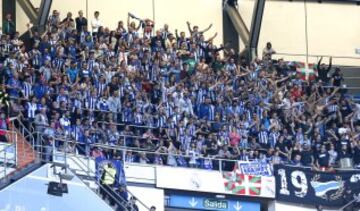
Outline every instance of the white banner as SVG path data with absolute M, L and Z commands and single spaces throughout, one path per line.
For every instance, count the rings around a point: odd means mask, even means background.
M 270 164 L 262 162 L 255 162 L 243 161 L 238 161 L 238 169 L 242 174 L 249 175 L 268 176 L 272 176 L 272 172 Z
M 160 188 L 169 189 L 174 189 L 191 191 L 204 192 L 239 195 L 243 195 L 256 197 L 275 198 L 275 181 L 274 177 L 264 176 L 260 176 L 242 175 L 239 171 L 233 172 L 227 172 L 221 173 L 217 171 L 213 171 L 183 168 L 161 167 L 156 167 L 156 186 Z
M 156 167 L 156 186 L 162 188 L 175 189 L 195 191 L 204 192 L 223 192 L 220 190 L 224 190 L 224 186 L 222 182 L 222 177 L 220 173 L 216 171 L 202 170 L 182 168 L 162 167 Z
M 146 165 L 142 165 L 138 163 L 127 163 L 124 165 L 124 169 L 126 177 L 127 182 L 131 182 L 143 184 L 150 184 L 154 185 L 155 183 L 155 166 Z

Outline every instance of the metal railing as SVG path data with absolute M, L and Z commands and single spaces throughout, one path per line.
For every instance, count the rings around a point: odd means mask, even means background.
M 205 157 L 199 153 L 195 156 L 187 155 L 188 154 L 170 153 L 162 152 L 153 150 L 151 151 L 147 149 L 117 145 L 118 146 L 96 143 L 92 143 L 94 144 L 89 144 L 89 147 L 101 149 L 105 151 L 111 151 L 115 153 L 120 153 L 123 161 L 126 163 L 127 162 L 126 158 L 126 154 L 130 152 L 136 154 L 141 154 L 145 153 L 146 155 L 157 156 L 162 156 L 166 157 L 167 156 L 180 157 L 186 160 L 194 159 L 197 160 L 211 160 L 213 163 L 217 163 L 218 169 L 216 169 L 220 171 L 224 171 L 223 166 L 225 162 L 230 163 L 234 163 L 240 160 L 238 159 L 215 158 L 217 156 Z M 61 154 L 64 153 L 71 155 L 75 155 L 80 156 L 76 151 L 76 146 L 85 144 L 77 142 L 75 140 L 62 136 L 56 136 L 52 137 L 51 136 L 52 142 L 53 159 L 55 159 L 56 153 L 57 152 Z M 58 150 L 55 145 L 55 142 L 62 143 L 58 145 L 65 146 L 70 144 L 72 148 L 69 151 L 69 148 Z M 47 136 L 40 132 L 40 136 L 42 139 L 44 143 Z M 192 166 L 194 168 L 201 168 L 201 165 L 198 163 Z M 125 138 L 130 137 L 135 137 L 133 136 L 121 135 L 119 136 Z M 85 158 L 91 159 L 91 155 L 86 155 Z M 264 152 L 268 151 L 265 149 L 256 149 Z M 84 166 L 88 166 L 88 163 L 84 164 L 83 162 Z M 245 161 L 254 161 L 249 159 Z M 174 165 L 175 168 L 178 165 Z M 186 166 L 178 166 L 180 167 L 184 167 Z M 166 165 L 166 162 L 163 163 Z M 186 167 L 190 167 L 190 165 Z
M 4 169 L 0 171 L 0 176 L 3 172 L 5 177 L 1 178 L 7 180 L 8 176 L 8 170 L 11 166 L 15 169 L 17 167 L 16 162 L 17 157 L 20 156 L 15 148 L 14 158 L 15 164 L 9 165 L 9 161 L 6 155 L 8 147 L 9 148 L 17 145 L 18 141 L 17 136 L 17 132 L 21 134 L 26 140 L 24 141 L 29 141 L 32 148 L 34 149 L 35 157 L 37 160 L 37 162 L 50 162 L 49 160 L 43 159 L 43 156 L 50 152 L 48 152 L 43 148 L 47 147 L 43 145 L 43 136 L 36 131 L 32 130 L 32 132 L 30 131 L 32 127 L 30 125 L 30 130 L 26 127 L 20 119 L 20 115 L 19 117 L 15 117 L 11 119 L 10 127 L 15 131 L 1 130 L 7 134 L 13 134 L 10 136 L 15 139 L 10 141 L 13 143 L 0 151 L 0 156 L 3 151 L 5 155 L 3 165 Z M 95 182 L 99 189 L 106 193 L 107 197 L 109 197 L 121 210 L 128 211 L 125 201 L 118 201 L 122 198 L 114 192 L 111 192 L 101 184 L 96 181 Z M 51 150 L 50 155 L 52 156 L 54 151 L 54 147 L 52 152 Z M 78 164 L 77 168 L 82 168 L 82 166 Z M 66 152 L 64 155 L 66 161 Z M 90 168 L 89 167 L 87 172 L 89 172 Z M 90 186 L 89 189 L 93 190 Z M 25 156 L 25 152 L 24 154 L 21 156 Z M 90 184 L 84 183 L 88 185 Z
M 77 158 L 82 158 L 88 161 L 85 163 L 81 160 L 83 159 L 74 159 L 74 157 L 73 156 L 69 157 L 68 158 L 72 160 L 80 169 L 87 173 L 87 176 L 90 177 L 93 175 L 96 175 L 96 172 L 92 170 L 89 166 L 89 160 L 93 158 L 86 156 L 76 155 Z M 108 190 L 101 185 L 101 183 L 95 180 L 96 185 L 100 186 L 98 187 L 102 189 L 103 189 L 114 198 L 114 199 L 120 206 L 126 210 L 128 209 L 125 207 L 124 206 L 124 202 L 126 205 L 126 201 L 122 201 L 118 200 L 120 196 L 116 193 L 109 193 Z M 137 201 L 146 209 L 149 210 L 150 208 L 140 200 Z M 127 192 L 130 196 L 135 197 L 133 193 L 131 191 L 127 190 Z M 115 178 L 110 175 L 108 176 L 112 177 L 115 181 L 117 179 Z M 85 169 L 81 166 L 86 166 L 87 168 Z M 81 164 L 78 163 L 80 162 Z
M 49 156 L 55 159 L 55 156 L 63 156 L 65 163 L 67 159 L 71 159 L 82 171 L 87 173 L 88 176 L 95 175 L 95 171 L 89 166 L 90 160 L 95 161 L 94 157 L 78 155 L 75 150 L 73 151 L 67 151 L 66 147 L 63 151 L 59 151 L 55 145 L 55 141 L 61 142 L 65 145 L 69 144 L 75 146 L 80 143 L 72 140 L 65 137 L 51 137 L 54 138 L 51 145 L 51 151 L 43 150 L 49 146 L 43 145 L 47 140 L 43 133 L 37 132 L 39 131 L 35 131 L 29 136 L 38 136 L 40 141 L 34 142 L 34 147 L 37 151 L 38 156 L 42 161 L 50 162 L 49 160 L 43 159 L 43 156 Z M 101 144 L 91 144 L 90 147 L 96 147 L 102 149 L 106 151 L 117 151 L 122 153 L 124 163 L 127 163 L 127 160 L 125 159 L 126 153 L 131 152 L 135 154 L 143 154 L 161 156 L 181 156 L 184 158 L 191 159 L 192 157 L 185 154 L 159 152 L 134 149 L 122 146 L 112 146 Z M 219 168 L 219 172 L 223 171 L 222 164 L 225 162 L 236 164 L 235 163 L 240 160 L 236 159 L 227 159 L 219 158 L 205 157 L 198 155 L 195 159 L 210 159 L 213 163 L 217 161 Z M 126 211 L 126 207 L 122 206 L 124 202 L 119 201 L 117 193 L 113 193 L 107 192 L 109 196 L 113 198 L 116 203 L 122 203 L 118 206 L 120 206 Z M 95 182 L 99 188 L 106 192 L 108 190 L 96 181 Z M 149 209 L 145 204 L 138 199 L 139 203 L 146 208 Z M 82 158 L 88 162 L 83 162 L 83 160 L 74 158 Z M 126 191 L 131 195 L 133 195 L 130 191 Z M 150 163 L 145 165 L 151 165 Z
M 327 57 L 329 58 L 331 57 L 335 59 L 337 58 L 340 59 L 353 59 L 360 60 L 360 57 L 350 56 L 337 56 L 329 55 L 323 54 L 325 55 L 317 54 L 309 54 L 309 55 L 297 53 L 290 53 L 281 52 L 274 54 L 276 55 L 280 55 L 280 56 L 284 55 L 285 56 L 306 56 L 318 58 L 324 57 L 323 58 Z
M 10 144 L 2 149 L 1 151 L 0 149 L 0 157 L 1 167 L 4 169 L 1 169 L 0 174 L 0 175 L 4 175 L 0 178 L 2 179 L 6 179 L 9 173 L 10 173 L 15 169 L 17 165 L 16 153 L 13 153 L 13 157 L 12 158 L 8 158 L 9 153 L 8 152 L 9 149 L 13 147 L 14 147 L 15 144 Z
M 75 153 L 68 153 L 68 155 L 73 155 L 67 158 L 71 159 L 79 168 L 81 168 L 83 172 L 87 172 L 87 175 L 90 176 L 95 174 L 95 171 L 90 168 L 89 166 L 89 162 L 83 162 L 83 159 L 87 161 L 91 160 L 95 163 L 95 158 L 87 156 L 78 155 Z M 125 148 L 117 147 L 113 146 L 109 146 L 101 144 L 95 144 L 91 146 L 101 148 L 107 150 L 115 150 L 123 152 L 123 154 L 127 152 L 139 153 L 140 155 L 141 153 L 154 154 L 168 156 L 171 154 L 167 153 L 162 153 L 145 151 Z M 199 156 L 199 158 L 208 159 L 210 159 L 215 162 L 218 161 L 220 166 L 221 166 L 221 162 L 227 161 L 230 162 L 236 162 L 239 160 L 229 159 L 218 159 L 203 157 Z M 52 152 L 53 156 L 58 155 L 56 156 L 63 154 L 64 156 L 64 152 L 59 151 L 56 149 L 54 144 L 52 144 L 53 150 Z M 66 140 L 64 140 L 57 138 L 57 140 L 71 143 L 72 144 L 78 144 L 77 142 L 65 139 Z M 115 196 L 110 194 L 114 194 L 114 193 L 107 192 L 110 196 L 110 197 L 114 197 L 114 200 L 118 199 L 117 193 L 116 192 Z M 138 199 L 138 202 L 145 208 L 149 210 L 149 206 L 148 208 L 142 201 Z M 105 189 L 106 192 L 107 190 L 107 189 L 97 182 L 96 183 L 100 189 Z M 312 169 L 312 167 L 301 166 L 304 168 L 307 168 Z M 131 195 L 133 195 L 130 191 L 126 191 Z M 116 203 L 124 203 L 117 200 Z M 336 169 L 335 167 L 335 170 L 343 170 L 341 169 Z M 87 168 L 82 167 L 87 165 Z M 148 166 L 151 164 L 145 164 Z M 124 210 L 127 210 L 125 206 Z M 78 158 L 83 158 L 81 159 L 76 159 Z M 123 162 L 126 163 L 126 160 Z M 290 164 L 285 164 L 288 165 Z
M 34 143 L 36 142 L 36 139 L 31 131 L 33 131 L 34 130 L 32 125 L 27 126 L 22 122 L 20 117 L 14 117 L 12 121 L 12 127 L 20 133 L 25 140 L 24 139 L 24 144 L 29 146 L 30 147 L 34 150 L 36 149 L 34 147 L 38 144 Z M 18 156 L 22 156 L 24 158 L 28 156 L 28 153 L 27 155 L 25 149 L 22 153 L 22 155 L 18 155 Z M 38 158 L 38 156 L 37 158 L 36 153 L 33 158 L 36 162 Z
M 211 170 L 214 170 L 222 172 L 225 171 L 232 171 L 234 167 L 238 161 L 253 161 L 272 164 L 271 162 L 265 158 L 240 160 L 242 159 L 219 158 L 216 156 L 204 156 L 199 153 L 195 155 L 189 155 L 185 153 L 173 152 L 165 152 L 157 150 L 152 150 L 140 148 L 117 145 L 117 146 L 98 143 L 90 144 L 89 143 L 89 147 L 101 149 L 105 151 L 109 151 L 115 154 L 121 153 L 120 154 L 124 163 L 141 163 L 138 161 L 128 162 L 126 155 L 127 153 L 131 153 L 132 155 L 139 156 L 144 153 L 145 157 L 144 160 L 149 160 L 145 164 L 154 166 L 159 165 L 163 166 L 182 167 L 201 169 L 208 169 L 200 162 L 206 160 L 211 161 L 212 165 Z M 72 146 L 72 150 L 65 153 L 78 156 L 80 156 L 76 150 L 76 144 L 85 145 L 71 139 L 67 139 L 64 137 L 57 137 L 55 136 L 52 143 L 53 160 L 57 154 L 54 152 L 60 153 L 64 153 L 63 151 L 56 149 L 55 142 L 70 143 Z M 163 163 L 158 165 L 156 162 L 150 162 L 151 160 L 147 156 L 151 157 L 160 156 L 162 157 Z M 170 157 L 169 156 L 176 160 L 176 163 L 170 164 L 166 163 L 166 157 Z M 186 165 L 182 165 L 178 164 L 177 159 L 180 158 L 184 160 Z M 265 153 L 267 152 L 267 149 L 257 148 L 258 151 Z M 340 168 L 338 168 L 338 164 L 334 165 L 332 169 L 339 170 L 344 170 Z M 89 155 L 82 156 L 87 159 L 94 159 L 89 153 Z M 288 164 L 292 163 L 288 160 L 285 160 L 280 162 L 283 164 Z M 252 149 L 244 148 L 238 151 L 244 150 L 248 151 Z M 89 162 L 82 164 L 85 166 L 89 166 Z M 196 163 L 190 163 L 191 159 L 196 161 Z M 291 154 L 283 154 L 288 158 Z M 302 166 L 305 168 L 311 168 L 313 167 L 307 166 Z M 124 137 L 132 137 L 128 136 L 124 135 Z M 45 136 L 41 135 L 42 139 Z M 241 155 L 237 155 L 236 157 Z
M 11 170 L 15 169 L 17 165 L 17 136 L 15 132 L 13 131 L 0 129 L 0 131 L 7 141 L 7 143 L 3 143 L 4 149 L 3 147 L 0 151 L 0 161 L 2 169 L 0 171 L 0 175 L 4 175 L 0 178 L 5 180 L 10 172 L 11 174 Z M 8 151 L 10 150 L 14 152 L 10 154 Z M 11 157 L 8 156 L 11 155 Z
M 111 198 L 118 207 L 118 208 L 122 208 L 124 211 L 128 211 L 127 207 L 126 206 L 127 202 L 124 200 L 120 200 L 122 199 L 120 195 L 119 195 L 115 192 L 110 192 L 108 188 L 104 187 L 101 183 L 95 180 L 94 180 L 99 189 L 99 192 L 101 192 L 100 189 L 105 192 L 107 196 Z M 90 173 L 94 173 L 95 175 L 95 172 L 92 172 L 88 165 L 87 168 L 88 166 L 87 170 L 84 169 L 81 164 L 77 163 L 79 162 L 83 162 L 79 159 L 75 159 L 72 157 L 70 157 L 75 164 L 85 172 L 87 172 L 87 173 L 90 178 Z M 72 170 L 70 166 L 67 167 Z M 89 188 L 92 190 L 93 190 L 90 186 Z M 94 192 L 97 194 L 99 193 Z M 65 159 L 67 159 L 66 156 Z M 114 178 L 113 178 L 114 180 L 116 179 Z M 75 174 L 74 171 L 73 173 Z M 110 176 L 112 177 L 111 174 Z M 83 164 L 85 164 L 84 162 Z
M 313 60 L 310 62 L 313 62 L 317 64 L 321 57 L 322 58 L 328 58 L 332 57 L 334 59 L 340 60 L 343 61 L 343 60 L 350 61 L 356 61 L 351 63 L 356 63 L 356 65 L 343 65 L 340 63 L 336 63 L 336 61 L 337 60 L 333 61 L 335 65 L 339 65 L 346 71 L 347 68 L 355 67 L 359 68 L 360 66 L 360 57 L 350 56 L 338 56 L 315 54 L 310 54 L 308 55 L 300 53 L 293 53 L 279 52 L 273 55 L 279 59 L 279 58 L 283 58 L 286 60 L 294 60 L 292 59 L 285 59 L 288 57 L 292 57 L 304 59 L 304 62 L 307 56 Z
M 170 155 L 176 158 L 180 157 L 184 159 L 188 160 L 192 158 L 192 156 L 184 154 L 174 153 L 167 153 L 153 150 L 140 148 L 136 147 L 130 147 L 126 145 L 126 138 L 139 139 L 148 139 L 148 137 L 132 135 L 123 135 L 119 134 L 118 137 L 119 139 L 116 141 L 123 141 L 123 145 L 114 145 L 98 143 L 89 144 L 89 147 L 93 148 L 96 147 L 101 149 L 118 151 L 122 153 L 122 158 L 125 163 L 126 161 L 126 152 L 130 152 L 139 154 L 140 153 L 144 153 L 150 155 L 155 155 L 162 156 L 166 157 Z M 66 150 L 64 152 L 66 157 L 66 153 L 75 154 L 76 152 L 76 145 L 80 144 L 83 146 L 84 144 L 77 142 L 70 136 L 53 136 L 53 144 L 52 148 L 53 152 L 57 151 L 55 146 L 55 142 L 61 143 L 61 142 L 65 145 L 72 144 L 71 148 L 64 147 Z M 226 162 L 229 163 L 233 163 L 239 161 L 239 159 L 235 159 L 215 158 L 217 156 L 205 157 L 200 154 L 196 155 L 196 160 L 210 160 L 218 165 L 215 165 L 219 171 L 223 171 L 222 164 Z M 41 137 L 41 140 L 36 141 L 37 145 L 42 144 L 44 140 L 44 136 L 47 136 L 43 133 L 38 131 L 34 131 L 33 134 L 36 134 L 35 137 Z M 127 124 L 121 124 L 106 122 L 101 122 L 105 124 L 125 125 Z M 199 162 L 192 167 L 201 168 Z M 260 148 L 256 150 L 264 152 L 268 150 Z M 160 140 L 156 138 L 149 138 L 152 140 Z M 187 161 L 187 167 L 191 167 L 190 166 Z M 139 125 L 130 125 L 136 127 Z M 248 151 L 250 149 L 246 148 L 244 149 Z M 166 165 L 164 159 L 163 160 L 164 165 Z M 90 154 L 86 155 L 90 157 Z M 88 166 L 88 164 L 84 166 Z
M 34 148 L 38 150 L 36 150 L 37 158 L 44 162 L 51 162 L 51 160 L 45 159 L 43 157 L 52 157 L 52 161 L 58 160 L 54 157 L 62 157 L 64 161 L 65 166 L 66 166 L 71 170 L 75 172 L 76 170 L 67 164 L 67 159 L 71 160 L 76 164 L 76 168 L 80 168 L 84 172 L 85 172 L 88 177 L 92 177 L 92 175 L 96 175 L 95 171 L 91 169 L 89 160 L 90 162 L 91 158 L 95 162 L 94 158 L 87 156 L 82 156 L 78 154 L 69 152 L 67 150 L 61 151 L 57 151 L 55 144 L 55 140 L 51 145 L 52 150 L 49 152 L 47 146 L 43 145 L 45 141 L 44 134 L 34 130 L 33 134 L 38 137 L 39 140 L 35 143 Z M 96 184 L 100 190 L 105 191 L 110 198 L 119 206 L 124 210 L 129 210 L 125 206 L 126 202 L 118 200 L 122 197 L 115 192 L 111 192 L 101 184 L 93 178 Z M 126 190 L 129 195 L 137 198 L 137 202 L 144 208 L 148 210 L 151 209 L 147 205 L 138 198 L 130 191 Z M 68 143 L 77 143 L 72 141 L 65 137 L 56 137 L 56 140 L 61 142 L 65 145 L 68 145 Z M 78 158 L 82 158 L 88 161 L 86 163 L 79 159 L 75 159 L 74 157 Z M 89 186 L 90 190 L 92 188 Z M 86 168 L 82 167 L 85 166 Z

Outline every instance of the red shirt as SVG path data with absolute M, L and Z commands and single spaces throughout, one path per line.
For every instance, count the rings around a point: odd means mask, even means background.
M 239 134 L 235 132 L 231 132 L 229 136 L 230 140 L 230 144 L 233 146 L 238 146 L 241 139 Z
M 295 99 L 301 97 L 302 95 L 303 94 L 301 89 L 297 88 L 293 88 L 291 91 L 291 96 Z

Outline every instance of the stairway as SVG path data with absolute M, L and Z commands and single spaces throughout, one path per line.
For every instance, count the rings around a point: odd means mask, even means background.
M 35 161 L 36 156 L 36 152 L 23 136 L 17 131 L 17 147 L 16 151 L 17 161 L 17 169 L 21 169 L 27 166 Z
M 10 124 L 10 128 L 9 129 L 14 132 L 13 133 L 9 133 L 9 139 L 8 137 L 9 142 L 13 143 L 16 142 L 16 170 L 20 170 L 26 167 L 30 164 L 34 163 L 34 162 L 36 158 L 36 152 L 31 145 L 26 139 L 19 129 L 17 128 L 12 124 Z
M 0 183 L 0 190 L 4 188 L 23 177 L 29 173 L 33 171 L 42 166 L 42 163 L 36 162 L 36 153 L 32 146 L 20 132 L 17 128 L 15 128 L 13 124 L 10 124 L 9 127 L 10 132 L 7 133 L 7 139 L 9 144 L 13 144 L 15 149 L 14 152 L 16 161 L 12 160 L 13 164 L 9 162 L 3 164 L 7 165 L 14 170 L 8 172 L 5 176 L 1 178 Z

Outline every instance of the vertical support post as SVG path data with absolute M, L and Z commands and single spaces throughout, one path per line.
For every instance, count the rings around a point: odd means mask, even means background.
M 7 173 L 7 159 L 6 148 L 4 151 L 4 179 L 6 177 Z
M 56 146 L 55 148 L 55 138 L 52 142 L 52 161 L 55 162 Z
M 87 161 L 87 175 L 90 176 L 90 157 L 88 156 L 86 157 Z
M 42 0 L 41 3 L 39 12 L 38 21 L 39 31 L 41 32 L 45 31 L 45 29 L 48 18 L 50 11 L 51 6 L 52 4 L 52 0 Z
M 88 22 L 88 26 L 89 24 L 89 20 L 90 22 L 89 17 L 89 9 L 88 0 L 86 0 L 86 18 Z
M 15 132 L 11 132 L 14 133 L 11 135 L 15 137 L 14 140 L 15 138 L 14 142 L 15 140 L 15 146 L 14 144 L 15 148 L 14 152 L 15 154 L 14 158 L 15 160 L 15 167 L 17 167 L 18 161 L 17 155 L 18 145 L 17 134 Z
M 222 160 L 221 159 L 217 160 L 219 161 L 219 170 L 222 174 Z
M 304 0 L 304 5 L 305 21 L 305 31 L 306 47 L 306 59 L 305 68 L 308 69 L 309 69 L 309 54 L 308 37 L 308 15 L 307 4 L 306 0 Z
M 249 54 L 250 61 L 254 60 L 257 57 L 258 53 L 257 51 L 260 33 L 262 21 L 263 14 L 265 6 L 265 0 L 256 0 L 255 3 L 253 12 L 251 28 L 250 33 L 249 45 L 250 49 Z
M 67 155 L 68 141 L 68 134 L 66 134 L 65 139 L 65 143 L 64 158 L 65 170 L 65 174 L 67 174 Z
M 124 138 L 123 149 L 121 149 L 122 153 L 122 159 L 125 166 L 125 159 L 126 155 L 125 157 L 126 153 L 126 135 L 124 135 L 123 138 Z
M 155 0 L 152 0 L 152 20 L 154 24 L 152 32 L 153 37 L 155 34 Z
M 223 16 L 223 43 L 229 43 L 230 48 L 232 48 L 236 51 L 234 52 L 239 52 L 239 46 L 240 44 L 239 39 L 239 35 L 234 26 L 226 11 L 223 8 L 222 12 Z M 223 0 L 222 5 L 226 4 L 225 3 L 225 0 Z

